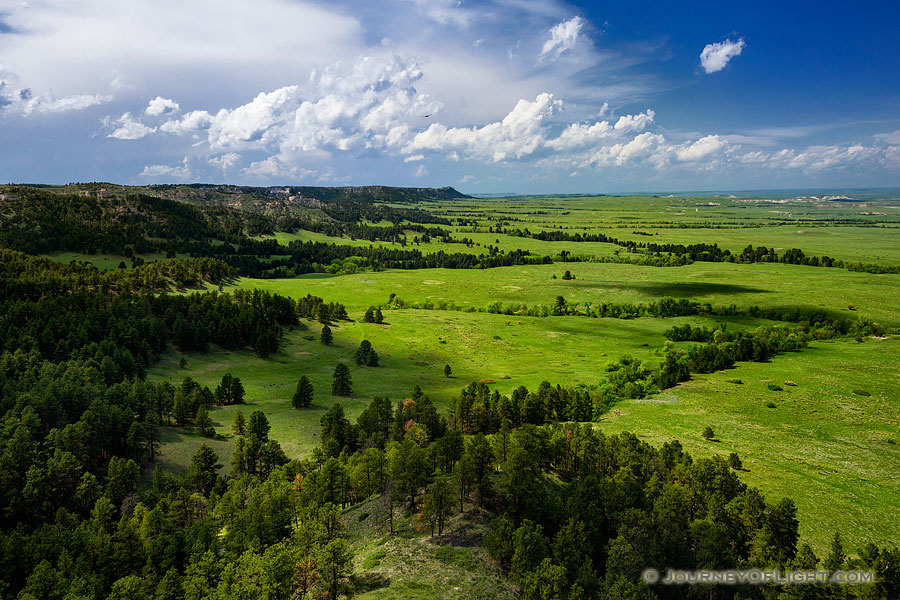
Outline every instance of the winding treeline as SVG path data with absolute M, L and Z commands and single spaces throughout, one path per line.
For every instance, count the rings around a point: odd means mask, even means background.
M 623 240 L 601 233 L 573 233 L 557 230 L 548 230 L 533 232 L 527 230 L 497 228 L 491 228 L 498 233 L 544 241 L 587 242 L 599 242 L 617 245 L 632 253 L 642 251 L 658 256 L 667 255 L 674 259 L 679 258 L 687 265 L 690 261 L 709 262 L 725 262 L 746 264 L 764 262 L 821 267 L 834 267 L 877 274 L 900 274 L 900 265 L 887 265 L 846 261 L 826 256 L 807 255 L 800 248 L 790 248 L 779 254 L 773 247 L 747 245 L 739 255 L 719 247 L 717 243 L 709 244 L 705 243 L 687 244 L 644 242 L 629 240 Z

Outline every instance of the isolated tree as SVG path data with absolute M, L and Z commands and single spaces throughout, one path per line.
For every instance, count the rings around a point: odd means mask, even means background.
M 194 424 L 198 432 L 205 437 L 215 437 L 215 430 L 211 419 L 205 407 L 201 406 L 198 410 L 194 422 Z
M 563 275 L 562 278 L 564 280 L 571 280 L 575 278 L 571 274 L 570 270 L 566 270 Z
M 302 375 L 298 382 L 296 391 L 292 400 L 292 404 L 294 408 L 306 408 L 313 402 L 313 386 L 306 375 Z
M 735 470 L 741 470 L 743 467 L 741 460 L 736 452 L 732 452 L 729 456 L 728 461 L 731 468 Z
M 709 440 L 713 439 L 715 436 L 713 429 L 709 426 L 707 426 L 704 430 L 702 434 L 704 438 L 704 439 Z
M 333 341 L 333 335 L 330 327 L 326 323 L 322 329 L 320 340 L 323 345 L 332 345 Z
M 374 307 L 370 306 L 365 312 L 363 319 L 364 322 L 369 323 L 375 323 L 375 318 Z
M 245 419 L 241 411 L 237 411 L 234 417 L 232 427 L 232 432 L 236 435 L 244 435 L 246 424 Z
M 452 376 L 452 370 L 449 364 L 446 364 L 443 371 L 444 372 L 444 376 L 448 378 Z
M 349 368 L 343 363 L 338 363 L 333 374 L 332 395 L 341 396 L 350 396 L 352 392 L 352 382 Z

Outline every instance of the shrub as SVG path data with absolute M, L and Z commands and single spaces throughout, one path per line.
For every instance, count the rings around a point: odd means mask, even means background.
M 779 385 L 774 383 L 770 383 L 767 385 L 767 389 L 771 391 L 783 391 L 783 388 Z

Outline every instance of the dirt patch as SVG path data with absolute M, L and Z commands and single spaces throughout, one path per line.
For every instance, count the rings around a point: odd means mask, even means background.
M 424 280 L 422 283 L 426 285 L 444 285 L 445 283 L 444 281 L 434 280 Z

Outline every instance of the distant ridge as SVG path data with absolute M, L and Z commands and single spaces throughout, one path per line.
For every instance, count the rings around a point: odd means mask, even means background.
M 292 193 L 325 201 L 354 201 L 388 203 L 404 203 L 424 201 L 442 201 L 472 198 L 451 187 L 433 188 L 414 188 L 373 185 L 367 186 L 333 187 L 293 186 L 289 188 Z

